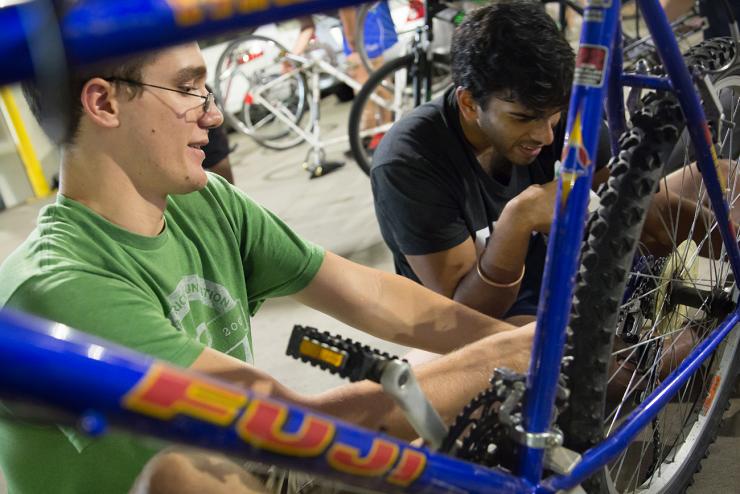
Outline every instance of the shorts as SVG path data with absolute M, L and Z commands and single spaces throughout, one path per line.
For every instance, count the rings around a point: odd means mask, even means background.
M 393 46 L 398 40 L 393 21 L 387 1 L 383 1 L 378 3 L 373 8 L 369 10 L 365 19 L 364 36 L 364 43 L 367 54 L 369 58 L 376 58 L 383 55 L 384 51 Z M 352 51 L 345 39 L 343 45 L 345 55 L 350 55 Z

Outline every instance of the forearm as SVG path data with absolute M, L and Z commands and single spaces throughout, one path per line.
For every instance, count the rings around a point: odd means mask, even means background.
M 327 253 L 320 271 L 306 289 L 295 295 L 297 300 L 356 328 L 383 339 L 438 353 L 447 353 L 468 343 L 492 334 L 512 329 L 511 325 L 498 321 L 432 291 L 408 279 L 353 263 L 331 253 Z
M 404 328 L 404 332 L 396 334 L 394 340 L 399 343 L 437 353 L 446 353 L 490 335 L 509 330 L 513 327 L 501 321 L 497 321 L 474 309 L 436 293 L 404 278 L 388 279 L 379 301 L 379 305 L 374 312 L 375 319 L 368 320 L 379 328 L 385 327 L 386 321 L 396 321 L 395 328 Z M 405 286 L 398 286 L 402 282 Z
M 444 357 L 419 366 L 414 369 L 417 378 L 427 397 L 446 423 L 450 424 L 466 404 L 487 386 L 493 370 L 497 367 L 506 367 L 523 372 L 528 364 L 533 326 L 491 336 Z M 374 430 L 382 430 L 400 438 L 411 439 L 417 436 L 408 423 L 402 412 L 382 390 L 380 386 L 368 381 L 333 389 L 315 397 L 315 407 L 323 412 Z
M 462 278 L 453 295 L 454 300 L 494 317 L 502 317 L 516 300 L 521 282 L 515 282 L 521 278 L 531 235 L 531 229 L 519 222 L 511 209 L 505 208 L 487 245 L 480 258 L 480 275 L 477 264 Z M 489 280 L 503 286 L 493 286 L 481 277 L 481 274 Z

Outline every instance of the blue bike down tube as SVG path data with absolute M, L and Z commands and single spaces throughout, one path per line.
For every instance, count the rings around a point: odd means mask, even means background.
M 331 478 L 382 492 L 473 493 L 533 492 L 533 486 L 510 475 L 418 448 L 391 437 L 371 432 L 263 395 L 259 395 L 208 377 L 161 362 L 61 325 L 0 309 L 0 396 L 12 411 L 14 401 L 32 401 L 55 410 L 54 419 L 59 420 L 59 411 L 69 418 L 69 425 L 82 424 L 84 432 L 100 435 L 110 425 L 132 432 L 205 448 L 223 453 Z
M 575 76 L 566 128 L 566 133 L 554 217 L 548 242 L 548 252 L 538 308 L 537 326 L 527 383 L 527 392 L 524 407 L 524 430 L 528 433 L 541 434 L 549 431 L 560 370 L 573 290 L 597 148 L 602 111 L 602 100 L 606 90 L 611 42 L 619 15 L 619 1 L 591 1 L 585 10 L 583 28 L 576 60 Z M 533 484 L 539 483 L 542 473 L 544 453 L 542 449 L 524 446 L 518 471 L 524 479 Z
M 27 3 L 0 8 L 0 85 L 33 77 L 36 72 L 43 71 L 43 67 L 34 67 L 32 52 L 41 53 L 51 49 L 65 53 L 67 65 L 75 67 L 147 50 L 230 32 L 235 34 L 247 27 L 270 23 L 359 3 L 360 0 L 131 0 L 122 1 L 102 0 L 83 0 L 75 4 L 62 20 L 61 29 L 51 28 L 42 17 L 44 12 L 49 11 L 49 0 L 35 0 Z

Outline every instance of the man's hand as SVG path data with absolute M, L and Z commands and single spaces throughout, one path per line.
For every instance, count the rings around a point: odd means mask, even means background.
M 521 193 L 513 199 L 511 203 L 516 212 L 516 216 L 522 222 L 532 231 L 543 233 L 549 233 L 554 213 L 556 193 L 557 193 L 557 181 L 553 181 L 542 185 L 534 184 L 529 186 Z

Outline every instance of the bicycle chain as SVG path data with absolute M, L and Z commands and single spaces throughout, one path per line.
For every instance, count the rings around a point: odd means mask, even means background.
M 635 262 L 631 271 L 635 273 L 647 274 L 648 276 L 632 276 L 627 284 L 624 303 L 630 299 L 640 301 L 638 310 L 643 318 L 635 325 L 633 320 L 633 327 L 636 327 L 637 333 L 624 334 L 624 328 L 630 323 L 629 318 L 634 316 L 635 311 L 628 312 L 620 310 L 617 327 L 622 329 L 622 334 L 617 334 L 626 344 L 633 344 L 638 342 L 640 338 L 640 332 L 645 320 L 650 319 L 655 320 L 655 293 L 650 294 L 660 285 L 659 275 L 662 271 L 669 257 L 655 257 L 651 255 L 640 256 Z M 652 436 L 653 450 L 653 457 L 645 478 L 649 478 L 660 463 L 659 458 L 660 429 L 658 416 L 653 419 L 653 432 Z M 643 358 L 644 352 L 629 360 L 634 364 L 637 372 L 643 371 L 640 367 L 640 362 L 650 363 L 652 358 Z M 659 341 L 649 345 L 644 351 L 653 353 L 657 355 L 662 350 Z M 635 400 L 638 404 L 643 401 L 651 386 L 647 386 L 644 391 L 635 395 Z M 653 382 L 657 370 L 653 365 L 647 378 L 648 383 Z
M 659 284 L 657 278 L 662 272 L 668 257 L 655 257 L 651 255 L 638 257 L 634 263 L 631 272 L 641 274 L 645 276 L 633 276 L 628 280 L 622 305 L 627 305 L 630 300 L 639 301 L 639 308 L 629 311 L 621 309 L 618 316 L 617 327 L 623 331 L 617 334 L 626 343 L 636 343 L 639 339 L 639 334 L 625 334 L 624 329 L 628 324 L 630 316 L 639 311 L 644 318 L 645 314 L 654 316 L 655 294 L 653 293 Z M 646 318 L 639 322 L 641 324 Z M 637 332 L 642 328 L 638 327 Z

